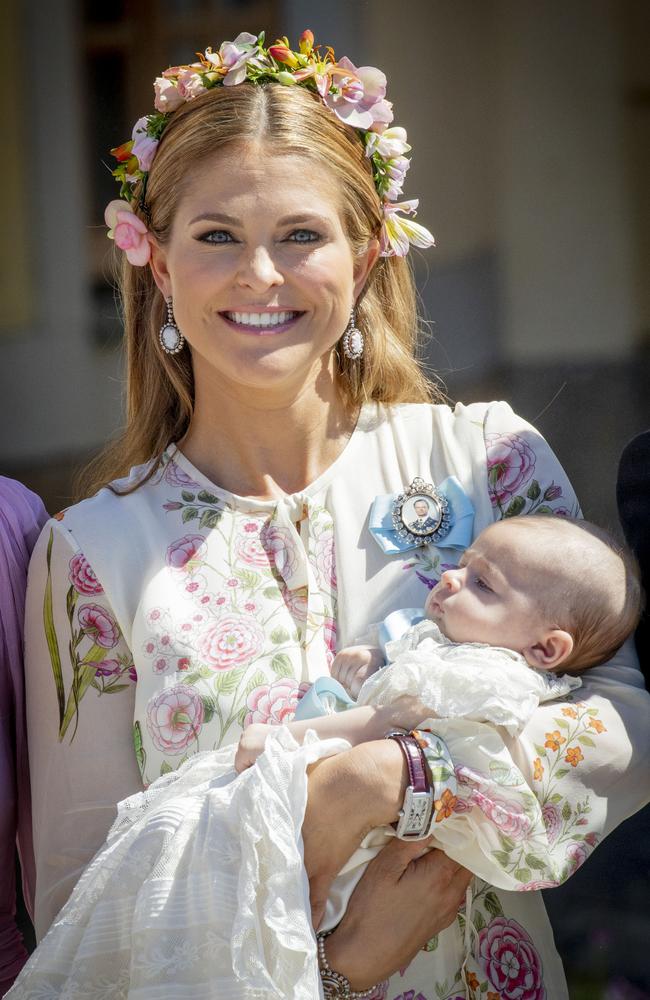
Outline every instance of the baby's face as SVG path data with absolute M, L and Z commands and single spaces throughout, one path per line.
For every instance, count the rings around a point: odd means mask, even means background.
M 458 568 L 444 572 L 440 581 L 430 593 L 425 606 L 425 614 L 437 624 L 445 636 L 455 642 L 479 642 L 512 649 L 521 653 L 532 643 L 539 623 L 538 602 L 534 600 L 532 575 L 522 552 L 520 532 L 509 532 L 506 522 L 493 525 L 480 534 L 472 546 L 465 551 Z

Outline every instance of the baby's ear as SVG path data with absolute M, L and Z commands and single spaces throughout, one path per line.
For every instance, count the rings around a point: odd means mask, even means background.
M 559 629 L 554 629 L 547 632 L 540 641 L 522 650 L 522 654 L 530 666 L 543 670 L 551 670 L 556 668 L 569 657 L 573 650 L 574 644 L 572 636 L 566 631 Z

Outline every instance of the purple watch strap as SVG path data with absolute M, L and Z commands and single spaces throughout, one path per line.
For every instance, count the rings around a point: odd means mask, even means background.
M 388 737 L 398 742 L 404 754 L 409 774 L 409 782 L 414 792 L 429 792 L 430 786 L 425 757 L 422 749 L 415 738 L 409 734 L 391 733 Z

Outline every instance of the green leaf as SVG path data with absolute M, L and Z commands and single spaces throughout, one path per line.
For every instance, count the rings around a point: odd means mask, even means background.
M 540 757 L 544 757 L 546 754 L 546 748 L 540 745 L 534 744 L 536 752 Z
M 567 775 L 570 771 L 570 769 L 568 768 L 561 768 L 563 769 L 559 769 L 555 774 L 556 779 L 560 779 Z
M 209 723 L 215 715 L 216 707 L 214 699 L 209 696 L 201 696 L 200 699 L 203 707 L 204 717 L 204 723 Z
M 525 884 L 531 881 L 531 873 L 530 869 L 526 868 L 519 868 L 515 870 L 515 878 L 521 883 Z
M 240 712 L 236 714 L 235 720 L 238 726 L 243 729 L 246 717 L 248 710 L 246 706 L 240 710 Z
M 215 691 L 221 694 L 231 694 L 237 687 L 244 673 L 244 668 L 237 668 L 229 670 L 220 671 L 215 675 L 213 685 Z
M 484 906 L 488 913 L 493 917 L 499 916 L 503 914 L 502 907 L 498 898 L 493 891 L 488 891 L 484 898 Z
M 135 721 L 133 728 L 133 739 L 136 758 L 141 773 L 143 774 L 146 766 L 146 752 L 143 743 L 141 727 L 139 721 Z
M 195 498 L 202 503 L 212 505 L 216 505 L 220 502 L 218 497 L 210 492 L 205 490 L 200 490 Z M 190 495 L 190 501 L 194 499 L 194 497 Z
M 499 832 L 499 838 L 501 845 L 503 849 L 509 852 L 513 850 L 515 846 L 514 841 L 509 838 L 503 834 Z
M 504 517 L 509 517 L 518 516 L 523 510 L 526 504 L 525 499 L 521 496 L 515 496 L 509 505 L 505 512 Z
M 192 492 L 186 490 L 182 490 L 181 495 L 184 501 L 191 503 L 195 501 L 195 494 Z
M 289 632 L 285 628 L 280 627 L 273 630 L 270 636 L 271 642 L 275 645 L 281 645 L 285 643 L 289 640 L 290 636 Z
M 542 871 L 546 870 L 546 866 L 545 862 L 540 859 L 533 854 L 528 852 L 525 857 L 526 864 L 531 868 L 538 871 Z
M 235 574 L 245 588 L 252 591 L 260 582 L 261 578 L 259 574 L 253 570 L 243 569 L 235 570 Z
M 582 745 L 590 747 L 595 747 L 596 745 L 595 741 L 590 737 L 584 734 L 578 737 L 578 740 Z
M 547 504 L 542 504 L 536 509 L 535 513 L 540 514 L 553 514 L 553 509 Z
M 484 929 L 486 925 L 485 920 L 483 916 L 477 909 L 472 916 L 472 921 L 477 932 L 479 932 Z
M 492 856 L 496 859 L 498 863 L 504 866 L 510 864 L 510 853 L 505 851 L 493 851 Z
M 569 725 L 565 719 L 555 717 L 553 721 L 561 728 L 565 730 L 569 730 Z
M 558 793 L 553 793 L 555 794 L 551 795 L 549 800 L 551 803 L 556 804 L 563 800 L 563 796 Z
M 266 586 L 262 592 L 264 597 L 269 599 L 273 599 L 277 598 L 279 589 L 277 585 L 275 586 Z
M 51 568 L 51 555 L 53 543 L 53 531 L 51 528 L 48 542 L 46 559 L 47 565 L 47 573 L 44 597 L 43 612 L 44 628 L 55 686 L 59 713 L 59 739 L 61 740 L 64 734 L 61 730 L 63 724 L 65 709 L 65 691 L 61 661 L 53 615 Z
M 59 732 L 59 739 L 62 740 L 73 718 L 78 715 L 79 704 L 91 683 L 96 676 L 94 664 L 103 660 L 106 654 L 106 649 L 94 643 L 87 652 L 82 660 L 77 663 L 75 670 L 75 679 L 68 695 L 64 715 Z
M 160 770 L 160 775 L 161 777 L 172 772 L 174 770 L 167 761 L 163 761 Z
M 594 717 L 598 716 L 599 712 L 599 709 L 593 708 L 588 708 L 586 711 L 589 716 Z
M 66 596 L 66 611 L 72 628 L 73 616 L 78 595 L 76 589 L 71 585 Z
M 442 983 L 435 983 L 435 989 L 438 997 L 442 1000 L 447 996 L 448 992 L 448 984 L 446 980 Z
M 495 781 L 502 786 L 517 786 L 522 783 L 522 779 L 520 773 L 516 770 L 499 761 L 491 761 L 489 767 Z
M 212 529 L 216 528 L 221 517 L 221 511 L 206 510 L 202 512 L 199 522 L 199 527 L 202 529 Z
M 111 685 L 104 688 L 102 693 L 104 694 L 115 693 L 121 691 L 130 687 L 130 684 L 122 683 L 116 683 L 118 684 Z
M 291 659 L 286 653 L 277 653 L 272 659 L 271 664 L 271 668 L 278 677 L 289 677 L 293 676 L 293 671 Z
M 438 946 L 438 935 L 435 935 L 427 941 L 425 945 L 423 950 L 427 952 L 431 952 L 436 950 Z
M 530 500 L 534 500 L 538 499 L 541 493 L 541 489 L 539 483 L 535 480 L 533 480 L 527 491 L 527 496 Z
M 199 513 L 197 508 L 193 507 L 186 507 L 182 512 L 182 522 L 187 523 L 192 520 L 196 519 Z
M 246 685 L 245 694 L 246 697 L 254 690 L 258 687 L 263 686 L 266 680 L 265 674 L 262 671 L 258 670 L 248 681 Z
M 567 821 L 571 819 L 572 814 L 572 810 L 570 805 L 568 801 L 565 801 L 561 813 L 563 820 Z

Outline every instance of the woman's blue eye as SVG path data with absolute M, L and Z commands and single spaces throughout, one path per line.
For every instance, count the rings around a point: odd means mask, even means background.
M 299 229 L 292 232 L 288 238 L 290 240 L 299 243 L 307 243 L 319 240 L 319 234 L 313 231 L 306 229 Z
M 234 242 L 232 235 L 228 231 L 222 230 L 214 230 L 200 237 L 200 241 L 216 244 Z

